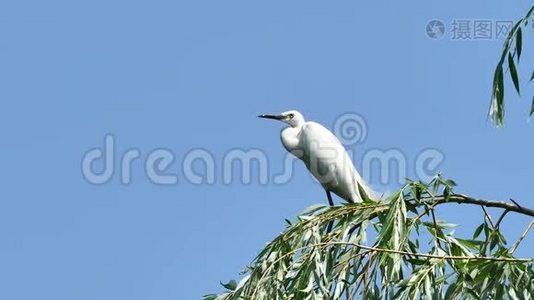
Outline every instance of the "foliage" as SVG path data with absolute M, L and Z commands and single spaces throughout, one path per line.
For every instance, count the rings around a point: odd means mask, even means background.
M 455 237 L 454 226 L 436 218 L 434 208 L 438 205 L 461 201 L 453 192 L 454 182 L 437 176 L 428 184 L 411 181 L 385 201 L 373 201 L 368 199 L 362 204 L 348 204 L 332 207 L 316 205 L 309 208 L 299 216 L 294 224 L 289 224 L 284 232 L 266 246 L 247 269 L 239 283 L 232 281 L 224 285 L 227 291 L 218 295 L 206 295 L 204 299 L 389 299 L 505 299 L 532 299 L 534 292 L 534 259 L 515 259 L 513 253 L 528 231 L 514 244 L 509 245 L 499 229 L 499 225 L 506 213 L 494 224 L 488 214 L 469 239 Z M 329 222 L 335 222 L 331 232 L 327 229 Z
M 492 94 L 490 105 L 489 114 L 490 117 L 496 126 L 502 126 L 504 122 L 505 107 L 504 102 L 504 75 L 505 71 L 503 67 L 508 66 L 509 74 L 517 93 L 520 94 L 520 78 L 517 71 L 516 62 L 519 63 L 523 46 L 522 40 L 523 32 L 522 28 L 526 28 L 534 15 L 534 5 L 525 16 L 525 17 L 516 22 L 512 29 L 509 33 L 504 43 L 502 53 L 494 72 Z M 533 97 L 529 115 L 534 114 L 534 97 Z M 534 79 L 534 69 L 530 78 L 531 83 Z
M 480 200 L 452 193 L 455 183 L 437 176 L 429 183 L 409 181 L 406 185 L 383 201 L 365 200 L 363 204 L 347 204 L 331 207 L 323 205 L 312 206 L 300 215 L 294 223 L 288 222 L 288 228 L 264 248 L 245 271 L 239 283 L 233 280 L 221 285 L 227 290 L 220 294 L 205 295 L 204 300 L 265 299 L 488 299 L 533 299 L 534 289 L 534 258 L 515 258 L 513 254 L 534 224 L 533 220 L 514 244 L 508 244 L 499 227 L 506 214 L 513 211 L 534 217 L 534 210 L 501 202 Z M 522 32 L 534 14 L 534 5 L 524 18 L 518 21 L 513 27 L 504 43 L 502 54 L 495 70 L 489 116 L 498 127 L 504 124 L 504 74 L 507 67 L 516 92 L 520 94 L 520 80 L 516 65 L 520 60 L 522 49 Z M 479 205 L 486 216 L 468 239 L 454 235 L 454 225 L 438 219 L 435 210 L 436 205 L 460 203 Z M 493 222 L 485 207 L 499 207 L 505 210 L 497 221 Z M 534 98 L 529 114 L 534 114 Z M 534 80 L 534 72 L 529 80 Z

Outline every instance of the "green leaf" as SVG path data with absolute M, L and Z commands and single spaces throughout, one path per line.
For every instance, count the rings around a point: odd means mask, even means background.
M 369 196 L 366 192 L 362 185 L 358 182 L 357 181 L 358 190 L 363 202 L 366 203 L 372 203 L 372 201 Z
M 503 284 L 499 284 L 496 289 L 495 294 L 496 299 L 504 299 L 504 286 Z
M 508 63 L 510 70 L 510 74 L 516 90 L 519 95 L 520 93 L 519 78 L 517 72 L 516 66 L 512 56 L 511 53 L 509 53 L 508 58 Z
M 418 214 L 417 206 L 416 205 L 409 202 L 406 202 L 406 209 L 409 211 L 415 213 L 413 214 Z
M 518 28 L 515 39 L 516 43 L 516 51 L 517 57 L 518 63 L 520 58 L 522 49 L 522 32 L 521 27 L 518 27 Z
M 533 97 L 530 111 L 529 116 L 532 116 L 534 112 L 534 95 Z
M 508 295 L 511 297 L 509 298 L 514 300 L 516 299 L 520 299 L 516 296 L 518 295 L 516 294 L 514 289 L 511 286 L 508 290 Z
M 445 299 L 453 299 L 453 297 L 455 293 L 458 283 L 458 281 L 456 281 L 449 285 L 449 286 L 446 291 L 445 295 Z
M 497 66 L 494 73 L 493 90 L 489 114 L 490 116 L 498 127 L 502 126 L 504 121 L 504 104 L 503 100 L 504 94 L 504 86 L 502 62 L 500 62 Z
M 328 206 L 324 204 L 314 204 L 306 208 L 300 213 L 299 212 L 299 216 L 308 216 L 312 215 L 329 207 L 330 206 Z
M 480 234 L 484 226 L 484 223 L 483 223 L 479 225 L 476 229 L 473 235 L 473 239 L 476 239 Z
M 453 187 L 457 186 L 457 183 L 453 180 L 449 179 L 445 179 L 447 180 L 444 180 L 444 182 L 447 186 L 452 187 Z
M 490 250 L 492 250 L 498 245 L 499 241 L 499 240 L 496 234 L 492 233 L 490 237 L 491 239 L 490 246 Z
M 470 240 L 458 238 L 456 238 L 456 242 L 457 241 L 463 246 L 474 250 L 476 249 L 483 244 L 483 242 L 476 240 Z
M 484 233 L 486 238 L 488 238 L 491 231 L 490 227 L 489 226 L 486 221 L 485 219 L 484 222 Z
M 220 282 L 220 284 L 224 287 L 229 290 L 235 290 L 237 286 L 237 282 L 234 280 L 230 280 L 229 282 L 225 284 L 225 283 Z
M 534 80 L 534 70 L 531 76 L 529 81 L 532 82 L 530 81 Z
M 449 201 L 450 196 L 451 192 L 450 194 L 450 188 L 449 186 L 445 186 L 443 193 L 443 194 L 445 201 L 445 202 Z
M 236 290 L 238 290 L 244 286 L 250 278 L 250 275 L 246 275 L 248 276 L 243 277 L 237 285 L 235 289 Z

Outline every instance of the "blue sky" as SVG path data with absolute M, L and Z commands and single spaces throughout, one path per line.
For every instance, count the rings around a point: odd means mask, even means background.
M 461 41 L 452 39 L 450 27 L 454 19 L 483 20 L 515 20 L 529 9 L 529 1 L 338 1 L 145 1 L 3 1 L 0 5 L 0 132 L 2 139 L 0 182 L 0 299 L 197 299 L 203 294 L 220 291 L 219 282 L 235 278 L 263 246 L 283 229 L 285 217 L 291 219 L 310 204 L 326 202 L 322 188 L 311 180 L 302 164 L 297 164 L 293 178 L 286 185 L 260 184 L 255 176 L 250 184 L 222 182 L 223 156 L 233 149 L 261 149 L 268 157 L 270 173 L 281 171 L 284 153 L 277 136 L 282 125 L 255 118 L 260 113 L 299 109 L 306 117 L 331 127 L 338 115 L 352 111 L 364 117 L 368 128 L 367 139 L 355 148 L 357 166 L 367 151 L 397 149 L 408 159 L 408 176 L 414 177 L 413 163 L 419 153 L 428 148 L 438 149 L 446 157 L 438 169 L 459 183 L 458 191 L 489 199 L 513 199 L 527 206 L 534 206 L 532 184 L 534 143 L 531 138 L 534 126 L 526 121 L 533 87 L 524 86 L 521 100 L 508 88 L 507 127 L 495 130 L 486 119 L 493 70 L 502 44 L 501 39 Z M 92 185 L 81 175 L 81 159 L 87 150 L 103 146 L 105 134 L 113 134 L 116 144 L 116 171 L 108 184 Z M 216 170 L 215 184 L 188 183 L 180 168 L 183 159 L 192 149 L 205 149 L 214 155 Z M 169 170 L 178 175 L 178 185 L 164 186 L 152 184 L 142 168 L 148 154 L 159 147 L 171 150 L 177 158 Z M 440 208 L 441 217 L 461 224 L 457 232 L 468 232 L 480 221 L 480 209 L 452 206 Z M 122 185 L 118 166 L 122 153 L 136 147 L 143 157 L 133 164 L 131 184 Z M 425 25 L 431 19 L 443 20 L 448 30 L 442 40 L 432 40 L 425 35 Z M 529 219 L 510 215 L 503 225 L 513 241 Z M 525 35 L 523 75 L 531 71 L 534 30 Z M 517 253 L 527 257 L 534 243 L 530 238 Z M 378 191 L 393 190 L 397 185 L 371 182 Z

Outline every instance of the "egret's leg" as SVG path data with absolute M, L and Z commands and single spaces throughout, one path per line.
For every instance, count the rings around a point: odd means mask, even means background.
M 334 205 L 330 191 L 327 190 L 326 192 L 328 199 L 329 204 L 332 208 Z M 333 225 L 333 221 L 330 221 L 328 225 L 327 230 L 326 232 L 329 233 L 331 232 Z
M 332 198 L 331 193 L 330 191 L 326 191 L 327 196 L 328 198 L 329 204 L 330 206 L 334 206 L 334 204 Z

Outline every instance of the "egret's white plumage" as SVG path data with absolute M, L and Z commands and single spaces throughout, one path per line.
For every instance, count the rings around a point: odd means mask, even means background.
M 348 154 L 343 146 L 335 135 L 319 123 L 306 121 L 300 112 L 292 110 L 276 115 L 260 115 L 259 117 L 279 120 L 290 125 L 281 131 L 281 141 L 286 150 L 294 155 L 303 161 L 308 169 L 312 174 L 321 184 L 328 194 L 332 192 L 344 199 L 350 202 L 362 202 L 362 197 L 359 190 L 358 185 L 365 191 L 368 196 L 373 194 L 356 170 Z

